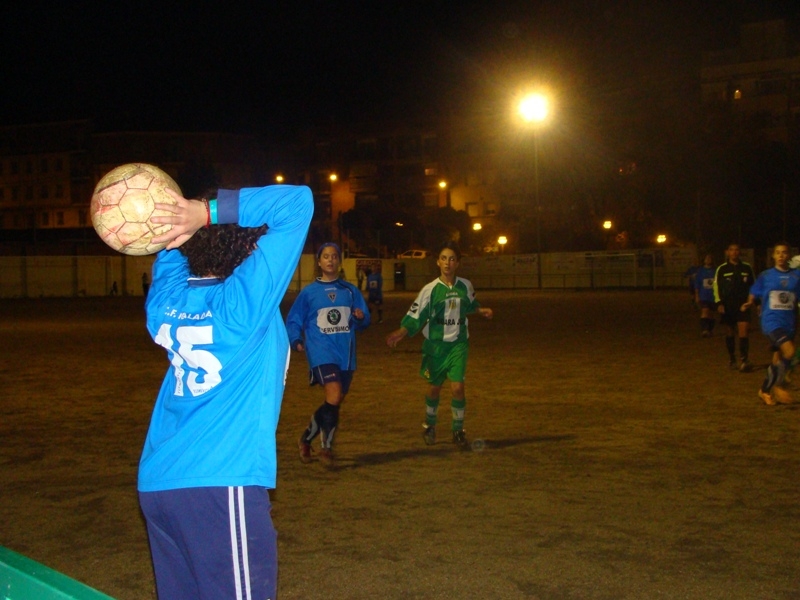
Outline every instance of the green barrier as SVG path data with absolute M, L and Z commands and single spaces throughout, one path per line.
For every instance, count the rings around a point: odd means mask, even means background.
M 0 600 L 115 600 L 100 592 L 26 557 L 0 546 Z

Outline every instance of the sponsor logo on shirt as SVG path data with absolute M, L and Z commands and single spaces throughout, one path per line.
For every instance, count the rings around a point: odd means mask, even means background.
M 465 320 L 460 318 L 459 319 L 449 318 L 440 318 L 436 320 L 437 324 L 448 326 L 456 325 L 460 325 L 464 324 Z

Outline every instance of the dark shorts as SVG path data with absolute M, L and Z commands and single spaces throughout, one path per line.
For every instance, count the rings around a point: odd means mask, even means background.
M 751 322 L 751 311 L 749 310 L 744 311 L 736 310 L 730 310 L 726 307 L 725 313 L 721 315 L 720 322 L 725 325 L 735 326 L 738 322 Z
M 382 305 L 383 300 L 382 297 L 374 296 L 370 295 L 369 297 L 368 295 L 368 303 L 374 304 L 377 305 Z
M 716 306 L 714 302 L 712 301 L 702 301 L 702 299 L 699 303 L 699 308 L 704 309 L 715 310 Z
M 341 390 L 343 395 L 347 394 L 353 378 L 353 370 L 342 370 L 335 364 L 323 364 L 315 367 L 310 370 L 310 386 L 319 385 L 323 386 L 328 383 L 339 382 L 341 385 Z
M 270 501 L 267 489 L 258 486 L 188 488 L 154 492 L 139 492 L 140 506 L 145 517 L 159 598 L 174 600 L 208 600 L 222 598 L 241 599 L 248 597 L 263 599 L 276 598 L 277 580 L 277 537 L 270 515 Z
M 779 328 L 766 334 L 770 342 L 772 351 L 778 351 L 781 345 L 788 341 L 793 341 L 795 337 L 795 332 Z

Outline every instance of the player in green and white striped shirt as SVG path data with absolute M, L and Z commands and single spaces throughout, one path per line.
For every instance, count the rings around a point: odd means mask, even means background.
M 461 256 L 458 244 L 452 241 L 446 243 L 438 253 L 437 264 L 440 269 L 440 276 L 422 288 L 405 317 L 401 320 L 401 327 L 387 336 L 387 344 L 393 348 L 406 336 L 412 336 L 421 330 L 425 339 L 423 343 L 423 358 L 420 374 L 430 384 L 426 399 L 426 417 L 423 436 L 428 445 L 434 444 L 436 438 L 435 429 L 441 389 L 447 378 L 451 382 L 452 440 L 462 448 L 468 445 L 463 427 L 466 401 L 464 387 L 464 379 L 468 354 L 468 315 L 477 312 L 489 320 L 494 314 L 490 308 L 482 308 L 476 299 L 474 289 L 470 281 L 456 276 Z

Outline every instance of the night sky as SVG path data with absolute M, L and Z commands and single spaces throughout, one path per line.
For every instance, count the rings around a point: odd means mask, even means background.
M 74 118 L 94 118 L 99 129 L 220 130 L 290 136 L 306 125 L 370 122 L 376 119 L 437 115 L 445 111 L 498 111 L 514 92 L 531 80 L 544 81 L 560 91 L 563 105 L 590 120 L 637 123 L 661 118 L 647 111 L 669 112 L 669 106 L 697 100 L 700 52 L 736 44 L 739 21 L 796 12 L 795 2 L 611 2 L 429 1 L 368 0 L 355 2 L 289 2 L 172 3 L 168 2 L 16 2 L 3 10 L 0 50 L 3 79 L 0 125 L 43 122 Z

